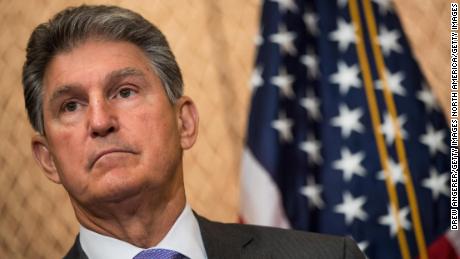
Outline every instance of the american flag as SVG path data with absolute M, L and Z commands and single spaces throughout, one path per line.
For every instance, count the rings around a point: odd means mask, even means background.
M 449 231 L 450 217 L 450 166 L 449 129 L 437 101 L 431 92 L 413 56 L 394 8 L 390 0 L 342 0 L 336 1 L 266 0 L 262 6 L 260 32 L 256 38 L 257 58 L 251 81 L 252 97 L 245 150 L 243 154 L 242 171 L 241 216 L 244 223 L 276 226 L 325 233 L 351 236 L 368 258 L 458 258 L 455 251 L 460 251 L 458 232 Z

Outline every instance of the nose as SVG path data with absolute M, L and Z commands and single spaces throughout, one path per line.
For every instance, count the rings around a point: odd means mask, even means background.
M 118 120 L 114 111 L 108 103 L 104 100 L 97 100 L 90 106 L 89 111 L 89 117 L 88 121 L 91 137 L 95 138 L 100 137 L 104 137 L 108 135 L 117 131 L 119 126 L 118 124 Z

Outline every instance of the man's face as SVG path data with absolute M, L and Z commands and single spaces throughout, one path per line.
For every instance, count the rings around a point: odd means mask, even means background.
M 170 103 L 160 80 L 153 71 L 148 60 L 140 49 L 132 44 L 124 42 L 102 41 L 89 40 L 69 51 L 59 54 L 52 59 L 45 72 L 43 94 L 43 113 L 46 137 L 36 136 L 32 142 L 35 155 L 51 180 L 62 183 L 73 198 L 82 203 L 89 203 L 120 200 L 135 195 L 146 188 L 162 188 L 180 180 L 182 149 L 190 147 L 190 143 L 183 139 L 183 110 L 185 106 L 186 116 L 195 115 L 195 109 L 190 100 L 185 101 L 186 106 L 181 98 L 176 106 Z

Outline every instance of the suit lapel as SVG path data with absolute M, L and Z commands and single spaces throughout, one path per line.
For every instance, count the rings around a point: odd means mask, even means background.
M 87 255 L 84 252 L 80 244 L 79 239 L 79 235 L 77 235 L 76 239 L 73 246 L 72 247 L 69 251 L 63 258 L 64 259 L 88 259 Z
M 243 247 L 246 243 L 251 242 L 252 238 L 248 236 L 241 233 L 231 231 L 231 229 L 226 227 L 225 225 L 210 221 L 198 215 L 196 215 L 199 223 L 202 237 L 206 252 L 209 259 L 220 258 L 241 258 L 241 251 Z
M 241 258 L 250 259 L 262 258 L 266 259 L 271 257 L 261 249 L 257 249 L 257 246 L 253 244 L 254 239 L 253 234 L 247 231 L 243 231 L 242 229 L 231 224 L 224 224 L 210 221 L 200 216 L 195 213 L 198 220 L 203 241 L 206 251 L 208 259 L 228 259 Z

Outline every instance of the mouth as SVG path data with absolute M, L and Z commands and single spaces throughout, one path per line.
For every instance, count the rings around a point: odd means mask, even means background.
M 108 149 L 95 153 L 89 160 L 87 167 L 88 170 L 91 170 L 98 160 L 99 160 L 105 156 L 110 154 L 119 153 L 135 154 L 137 153 L 132 150 L 123 148 L 110 148 L 112 149 Z

